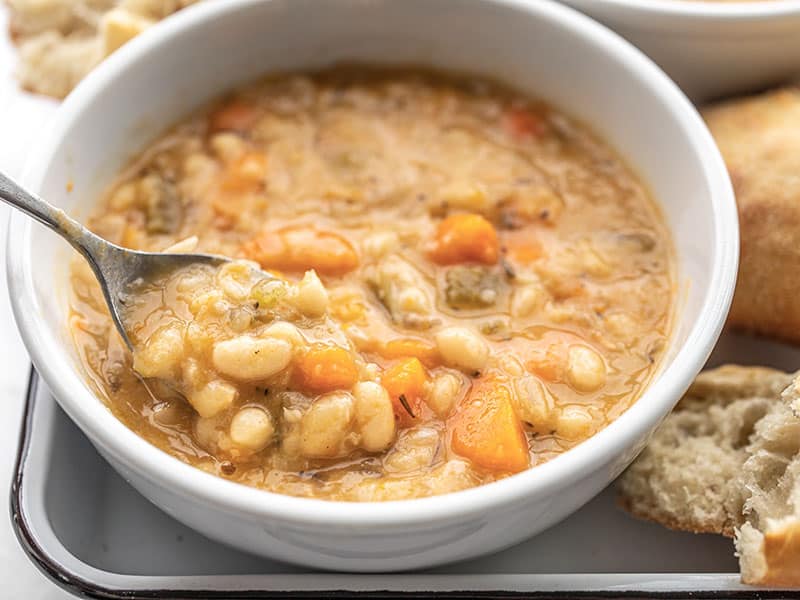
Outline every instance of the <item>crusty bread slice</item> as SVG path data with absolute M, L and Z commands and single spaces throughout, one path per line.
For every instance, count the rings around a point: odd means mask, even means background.
M 619 481 L 621 504 L 634 515 L 659 522 L 668 527 L 701 533 L 721 533 L 732 536 L 741 519 L 743 498 L 736 486 L 736 479 L 747 457 L 745 447 L 757 421 L 763 417 L 785 387 L 791 382 L 791 375 L 768 368 L 729 365 L 701 373 L 674 411 L 664 422 L 639 457 L 628 469 Z
M 740 223 L 741 253 L 737 284 L 728 322 L 743 329 L 800 343 L 800 258 L 800 155 L 800 86 L 790 86 L 753 96 L 727 100 L 704 108 L 703 115 L 726 162 L 735 191 Z
M 746 450 L 748 455 L 736 483 L 744 498 L 743 513 L 744 520 L 737 534 L 736 541 L 743 582 L 769 585 L 800 586 L 800 376 L 783 393 L 781 398 L 757 424 Z
M 650 444 L 619 481 L 622 505 L 637 516 L 657 521 L 669 527 L 692 531 L 735 535 L 743 582 L 764 585 L 800 586 L 800 377 L 766 368 L 725 366 L 700 375 L 685 397 L 656 433 Z

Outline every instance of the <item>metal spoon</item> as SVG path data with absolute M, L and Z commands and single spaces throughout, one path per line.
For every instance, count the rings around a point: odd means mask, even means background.
M 63 237 L 87 260 L 100 284 L 114 323 L 129 349 L 133 349 L 126 328 L 124 298 L 138 285 L 153 278 L 167 276 L 175 270 L 199 263 L 218 265 L 231 261 L 226 257 L 204 254 L 175 254 L 134 251 L 120 247 L 96 235 L 58 209 L 26 190 L 0 171 L 0 199 L 31 216 Z

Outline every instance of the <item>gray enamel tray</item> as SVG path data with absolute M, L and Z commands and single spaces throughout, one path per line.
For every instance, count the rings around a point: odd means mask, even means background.
M 106 464 L 87 440 L 58 407 L 43 382 L 32 371 L 11 498 L 12 519 L 19 541 L 32 561 L 57 584 L 79 596 L 94 598 L 194 598 L 340 597 L 353 595 L 378 598 L 409 597 L 503 598 L 514 597 L 690 597 L 715 598 L 748 597 L 798 597 L 798 593 L 756 589 L 740 585 L 731 542 L 724 538 L 675 532 L 631 518 L 615 507 L 613 489 L 608 489 L 568 519 L 525 543 L 486 558 L 411 574 L 371 575 L 321 573 L 248 555 L 209 540 L 171 519 L 143 498 Z M 733 360 L 745 364 L 768 364 L 785 368 L 800 364 L 800 350 L 726 333 L 712 359 L 714 364 Z

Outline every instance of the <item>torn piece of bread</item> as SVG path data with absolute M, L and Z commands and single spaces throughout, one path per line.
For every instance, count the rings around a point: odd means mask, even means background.
M 19 50 L 20 61 L 17 70 L 17 76 L 23 88 L 38 93 L 59 98 L 66 96 L 88 73 L 101 60 L 102 56 L 95 39 L 81 35 L 71 36 L 63 36 L 51 30 L 35 36 L 21 44 Z
M 783 392 L 782 397 L 756 425 L 754 433 L 747 448 L 748 456 L 736 481 L 744 496 L 743 521 L 736 539 L 743 581 L 765 585 L 800 586 L 800 377 Z
M 103 55 L 108 56 L 131 39 L 155 23 L 153 19 L 122 9 L 117 8 L 106 13 L 101 21 L 100 29 L 103 46 Z
M 122 45 L 158 21 L 194 2 L 196 0 L 8 0 L 11 11 L 10 29 L 12 37 L 18 45 L 20 60 L 17 70 L 17 76 L 22 86 L 31 91 L 59 98 L 66 96 L 96 65 Z
M 637 516 L 657 521 L 669 527 L 692 531 L 734 535 L 744 583 L 767 585 L 800 586 L 800 376 L 758 367 L 725 366 L 700 375 L 685 397 L 657 431 L 648 447 L 618 481 L 622 505 Z
M 765 415 L 780 393 L 791 381 L 791 375 L 773 369 L 730 365 L 701 373 L 672 414 L 668 416 L 645 449 L 620 479 L 621 504 L 634 515 L 659 522 L 668 527 L 696 532 L 733 534 L 740 520 L 743 499 L 734 482 L 746 459 L 745 447 L 757 421 Z
M 113 8 L 117 0 L 7 0 L 10 11 L 10 31 L 13 38 L 25 38 L 49 31 L 66 35 L 82 32 L 89 32 L 95 29 L 103 13 Z
M 788 87 L 761 95 L 725 101 L 704 109 L 703 115 L 723 155 L 734 186 L 740 219 L 741 255 L 738 280 L 729 322 L 739 328 L 800 343 L 800 244 L 800 117 L 800 88 Z

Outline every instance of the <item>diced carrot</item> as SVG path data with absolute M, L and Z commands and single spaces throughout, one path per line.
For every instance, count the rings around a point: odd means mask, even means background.
M 475 383 L 465 399 L 457 406 L 455 411 L 448 421 L 448 427 L 451 432 L 451 446 L 453 451 L 482 468 L 504 472 L 519 472 L 529 467 L 530 461 L 527 441 L 520 421 L 515 413 L 509 386 L 501 380 L 488 377 Z
M 383 357 L 389 359 L 393 359 L 415 357 L 426 366 L 430 368 L 437 366 L 441 363 L 441 358 L 438 350 L 435 344 L 429 341 L 416 338 L 398 338 L 385 343 L 380 349 L 379 354 Z
M 414 424 L 417 418 L 421 415 L 426 384 L 429 379 L 422 363 L 416 358 L 407 358 L 397 363 L 386 370 L 381 377 L 381 383 L 388 392 L 394 407 L 394 411 L 400 427 L 408 427 Z
M 358 371 L 355 363 L 350 353 L 344 348 L 319 343 L 314 345 L 299 357 L 295 364 L 294 377 L 295 383 L 303 389 L 317 393 L 322 393 L 334 390 L 344 390 L 352 388 L 358 380 Z
M 509 256 L 514 260 L 522 264 L 529 264 L 541 257 L 542 253 L 541 245 L 535 242 L 529 244 L 519 245 L 509 249 Z
M 529 230 L 519 230 L 521 231 L 506 232 L 503 239 L 503 244 L 507 251 L 508 258 L 517 263 L 523 265 L 527 265 L 542 257 L 543 253 L 543 248 L 541 242 L 532 235 L 536 235 Z
M 545 122 L 541 115 L 528 108 L 514 107 L 507 110 L 505 114 L 505 125 L 511 135 L 518 139 L 526 139 L 537 138 L 544 134 L 546 130 Z
M 255 123 L 258 117 L 258 111 L 254 105 L 243 100 L 236 98 L 225 103 L 217 107 L 210 115 L 208 124 L 210 132 L 215 133 L 225 131 L 234 131 L 243 133 L 250 129 Z
M 275 268 L 288 272 L 300 272 L 311 269 L 322 275 L 342 275 L 356 268 L 359 262 L 358 256 L 352 245 L 343 237 L 333 232 L 319 230 L 308 226 L 290 227 L 276 231 L 265 231 L 244 244 L 241 249 L 244 256 L 259 263 L 266 269 Z
M 497 232 L 492 224 L 480 214 L 455 214 L 446 218 L 439 224 L 433 249 L 431 253 L 432 260 L 440 264 L 453 264 L 468 261 L 474 261 L 486 264 L 495 264 L 499 256 L 499 248 Z

